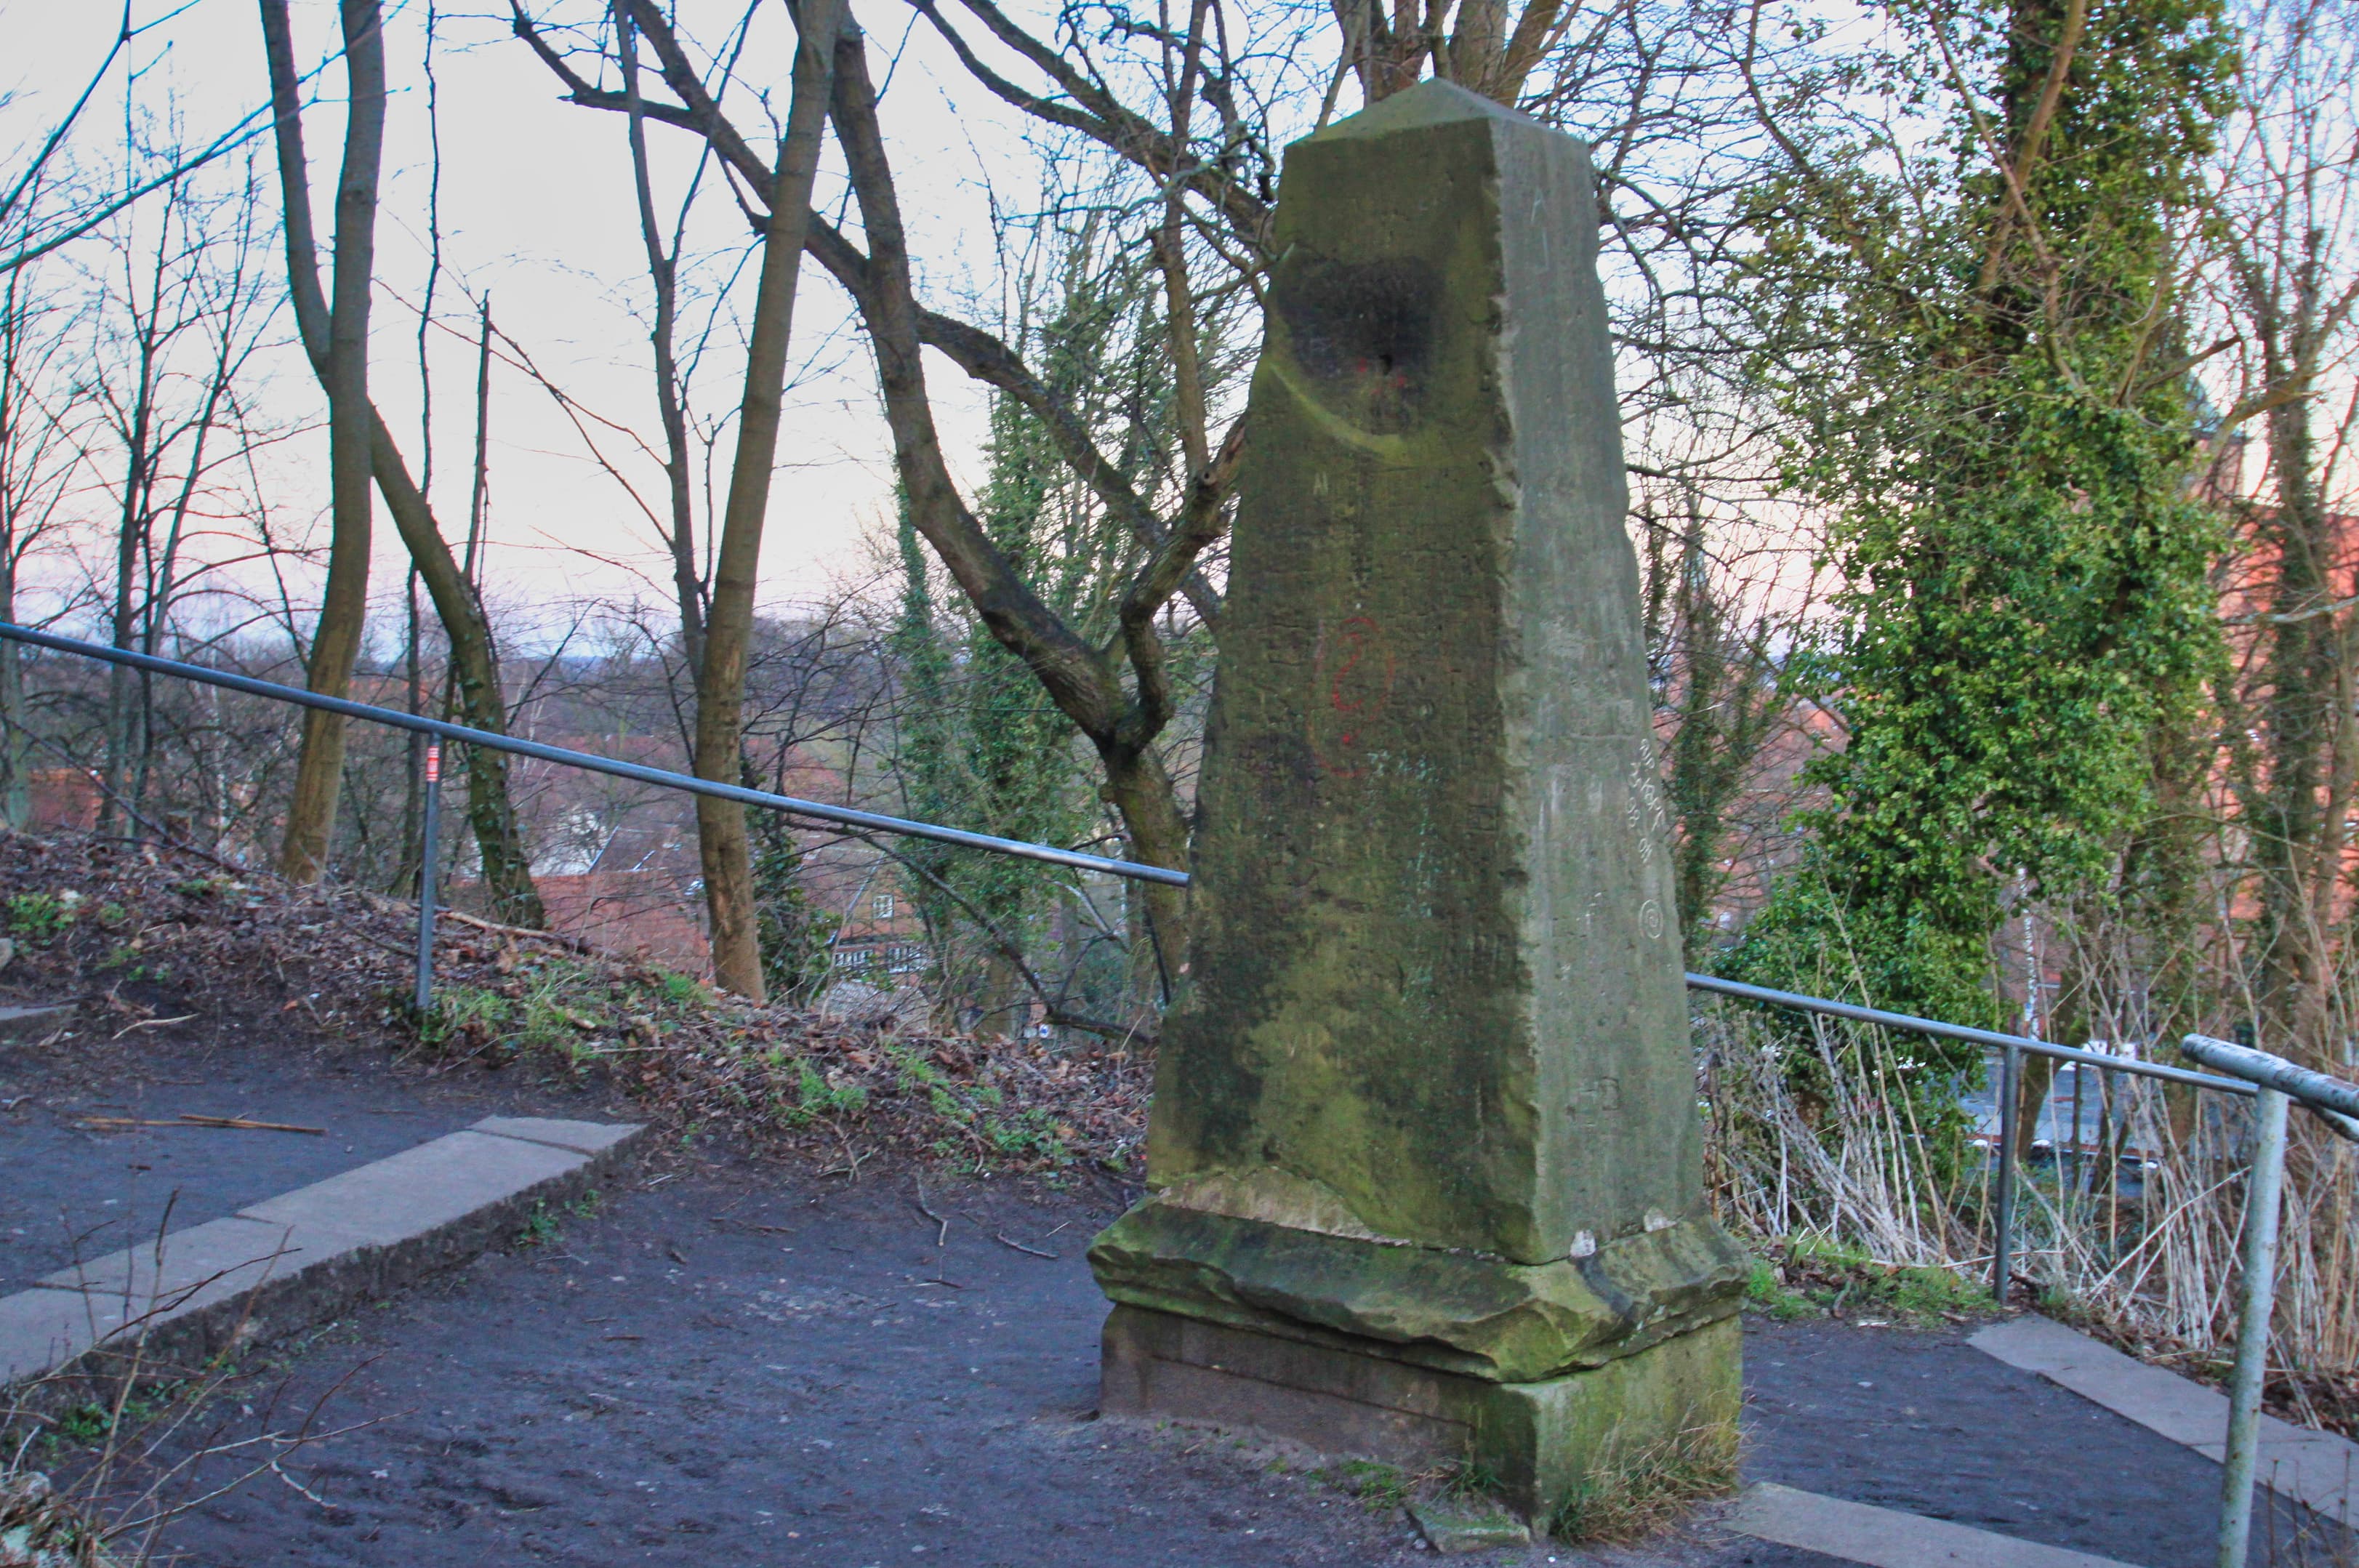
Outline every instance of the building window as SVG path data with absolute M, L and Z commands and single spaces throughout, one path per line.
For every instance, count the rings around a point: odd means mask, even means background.
M 895 896 L 890 890 L 875 893 L 873 899 L 874 916 L 879 920 L 889 920 L 894 917 L 896 907 Z

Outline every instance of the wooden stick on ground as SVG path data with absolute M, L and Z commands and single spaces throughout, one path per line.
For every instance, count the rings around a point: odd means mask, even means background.
M 211 1116 L 183 1112 L 175 1119 L 168 1120 L 92 1115 L 76 1116 L 76 1125 L 86 1129 L 146 1127 L 195 1127 L 234 1130 L 268 1130 L 325 1137 L 326 1128 L 263 1121 L 244 1117 Z

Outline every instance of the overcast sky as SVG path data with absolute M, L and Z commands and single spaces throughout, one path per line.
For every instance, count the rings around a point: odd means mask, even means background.
M 440 16 L 435 60 L 442 158 L 440 207 L 445 267 L 435 312 L 451 330 L 431 333 L 437 505 L 449 533 L 463 529 L 473 399 L 473 295 L 489 291 L 497 321 L 553 380 L 596 415 L 656 439 L 643 307 L 647 295 L 621 117 L 560 103 L 555 82 L 481 0 Z M 627 492 L 598 466 L 554 401 L 522 373 L 496 369 L 491 417 L 491 591 L 518 614 L 582 595 L 666 594 L 657 538 Z M 889 448 L 875 406 L 872 367 L 832 281 L 807 266 L 795 330 L 798 364 L 763 561 L 766 596 L 777 601 L 814 593 L 864 567 L 864 534 L 884 524 L 890 504 Z M 973 291 L 993 286 L 988 181 L 1020 204 L 1037 187 L 1037 166 L 1010 112 L 969 86 L 930 36 L 911 37 L 907 6 L 857 3 L 887 82 L 885 110 L 929 304 L 992 310 Z M 388 6 L 390 105 L 372 360 L 374 395 L 419 463 L 418 303 L 426 281 L 429 149 L 422 0 Z M 266 98 L 257 13 L 251 0 L 199 0 L 140 40 L 136 102 L 153 110 L 174 104 L 198 140 L 233 123 Z M 107 49 L 114 18 L 104 4 L 0 5 L 0 83 L 15 99 L 0 114 L 0 145 L 16 144 L 61 109 Z M 321 72 L 306 123 L 316 209 L 325 242 L 341 134 L 342 67 Z M 733 205 L 714 184 L 689 235 L 705 287 L 720 279 L 746 236 Z M 930 371 L 954 460 L 971 478 L 984 406 L 962 376 L 937 358 Z M 325 502 L 323 430 L 290 443 L 270 472 L 283 508 L 317 511 Z M 322 404 L 306 369 L 286 352 L 271 362 L 267 409 L 288 421 L 319 419 Z M 691 170 L 696 146 L 686 135 L 654 125 L 662 211 L 674 207 Z M 119 67 L 77 141 L 82 156 L 104 158 L 119 136 L 126 75 Z M 790 38 L 782 6 L 771 6 L 745 57 L 754 75 L 783 82 Z M 295 0 L 299 61 L 317 65 L 335 42 L 332 0 Z M 713 413 L 732 405 L 739 357 L 726 325 L 702 392 Z M 658 506 L 660 474 L 627 438 L 604 432 L 606 454 Z M 375 591 L 397 585 L 403 564 L 389 523 L 380 516 Z M 690 34 L 714 40 L 736 10 L 683 5 Z M 266 177 L 277 172 L 266 138 L 255 144 Z M 139 21 L 167 16 L 166 5 L 139 0 Z M 715 486 L 724 485 L 731 441 L 723 441 Z

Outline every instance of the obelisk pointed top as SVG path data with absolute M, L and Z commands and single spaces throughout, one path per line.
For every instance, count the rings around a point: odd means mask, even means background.
M 1412 129 L 1474 120 L 1503 120 L 1525 125 L 1538 125 L 1530 117 L 1449 81 L 1431 79 L 1394 93 L 1355 114 L 1332 124 L 1310 139 L 1318 141 L 1382 136 Z

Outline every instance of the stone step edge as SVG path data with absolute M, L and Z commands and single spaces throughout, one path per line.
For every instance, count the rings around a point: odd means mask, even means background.
M 647 1126 L 496 1116 L 208 1223 L 78 1266 L 0 1300 L 0 1425 L 71 1408 L 115 1387 L 126 1371 L 156 1383 L 183 1377 L 227 1354 L 311 1329 L 513 1242 L 539 1208 L 573 1203 L 629 1162 Z M 154 1281 L 153 1257 L 205 1251 L 197 1233 L 251 1226 L 250 1258 L 219 1268 L 212 1282 Z M 493 1169 L 478 1201 L 458 1192 L 471 1160 Z M 430 1183 L 417 1178 L 442 1176 L 443 1212 L 432 1213 Z M 398 1209 L 423 1195 L 424 1216 L 406 1220 Z M 364 1212 L 371 1196 L 385 1201 L 375 1214 Z
M 2075 1329 L 2038 1314 L 2025 1314 L 1982 1329 L 1967 1338 L 1968 1345 L 2006 1364 L 2027 1370 L 2218 1463 L 2224 1453 L 2229 1402 L 2224 1394 L 2176 1372 L 2146 1363 Z M 2256 1481 L 2279 1496 L 2300 1502 L 2326 1519 L 2350 1521 L 2359 1510 L 2359 1446 L 2335 1433 L 2302 1428 L 2265 1414 L 2260 1419 Z
M 1875 1568 L 2136 1568 L 2122 1562 L 1933 1518 L 1851 1501 L 1768 1483 L 1750 1485 L 1719 1520 L 1723 1528 L 1760 1540 Z

